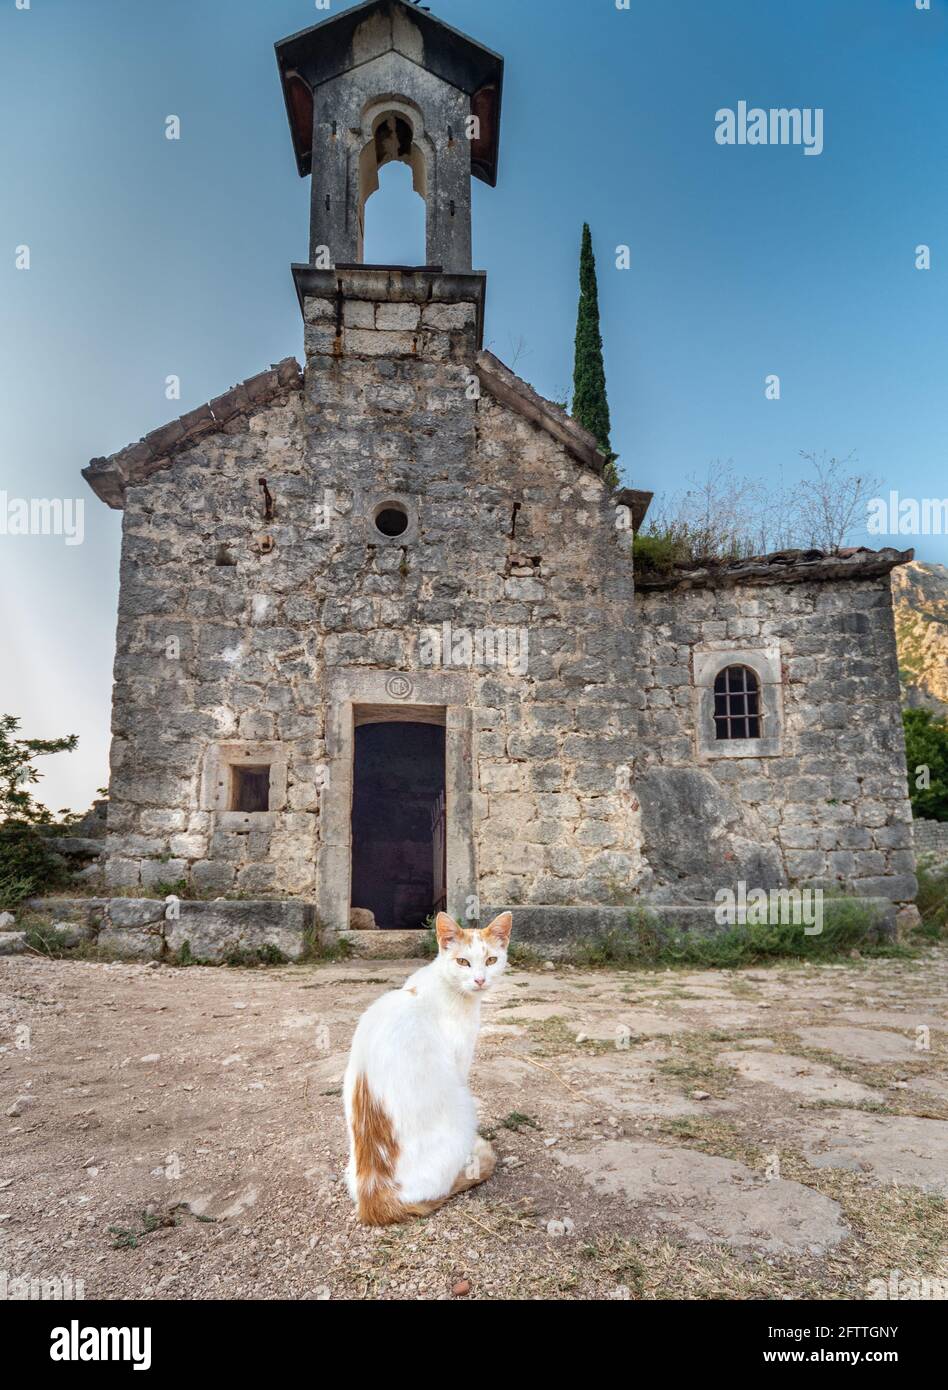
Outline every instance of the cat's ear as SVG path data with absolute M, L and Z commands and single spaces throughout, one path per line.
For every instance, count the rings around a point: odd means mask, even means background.
M 463 932 L 460 926 L 447 914 L 439 911 L 436 920 L 435 928 L 439 947 L 444 950 L 452 941 L 459 940 L 463 937 Z
M 506 949 L 508 945 L 512 928 L 512 913 L 504 912 L 492 921 L 483 931 L 483 935 L 495 941 Z

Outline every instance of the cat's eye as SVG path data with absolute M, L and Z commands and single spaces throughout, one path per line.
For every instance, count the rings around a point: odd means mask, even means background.
M 464 958 L 457 958 L 457 965 L 470 968 L 470 961 Z
M 491 966 L 497 962 L 497 958 L 498 957 L 495 956 L 487 958 L 486 963 L 487 966 Z

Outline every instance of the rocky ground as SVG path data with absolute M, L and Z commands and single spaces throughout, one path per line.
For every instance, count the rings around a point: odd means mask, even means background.
M 376 1232 L 358 1227 L 339 1176 L 346 1152 L 339 1086 L 355 1020 L 379 991 L 399 985 L 418 962 L 365 961 L 259 970 L 154 967 L 13 957 L 0 960 L 0 1265 L 11 1276 L 64 1276 L 84 1281 L 86 1298 L 645 1298 L 866 1297 L 870 1279 L 948 1277 L 948 1068 L 948 951 L 932 949 L 918 960 L 878 960 L 721 973 L 511 970 L 484 1008 L 485 1023 L 472 1078 L 484 1125 L 501 1159 L 495 1178 L 424 1223 Z

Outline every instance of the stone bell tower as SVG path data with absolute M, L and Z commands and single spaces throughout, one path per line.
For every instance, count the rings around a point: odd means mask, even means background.
M 306 363 L 302 415 L 304 477 L 293 481 L 293 525 L 305 527 L 317 502 L 322 523 L 286 549 L 297 605 L 310 625 L 304 644 L 310 706 L 293 711 L 304 733 L 323 725 L 317 752 L 323 771 L 315 870 L 315 907 L 321 922 L 344 928 L 351 909 L 367 906 L 359 867 L 371 861 L 352 826 L 360 797 L 355 755 L 361 727 L 393 719 L 443 728 L 443 849 L 434 896 L 457 906 L 468 901 L 475 881 L 470 677 L 426 663 L 419 636 L 431 622 L 476 620 L 484 608 L 452 570 L 456 553 L 507 545 L 510 510 L 505 497 L 487 517 L 475 494 L 485 465 L 478 455 L 485 274 L 472 268 L 471 178 L 496 184 L 503 59 L 406 0 L 369 0 L 277 44 L 276 52 L 299 174 L 312 177 L 309 261 L 292 268 L 303 318 Z M 424 266 L 364 264 L 365 205 L 379 186 L 379 170 L 392 160 L 406 163 L 427 210 Z M 478 588 L 496 588 L 507 559 L 498 556 Z
M 370 0 L 275 45 L 299 174 L 312 176 L 310 266 L 320 269 L 346 268 L 363 263 L 365 205 L 379 185 L 379 169 L 395 159 L 411 167 L 414 187 L 426 203 L 426 270 L 465 274 L 472 270 L 471 231 L 471 176 L 496 184 L 503 70 L 502 58 L 405 0 Z

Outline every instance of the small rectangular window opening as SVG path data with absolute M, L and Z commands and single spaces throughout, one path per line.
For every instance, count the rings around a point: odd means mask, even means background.
M 269 801 L 270 767 L 258 766 L 233 766 L 232 771 L 232 785 L 231 810 L 248 813 L 269 811 Z

